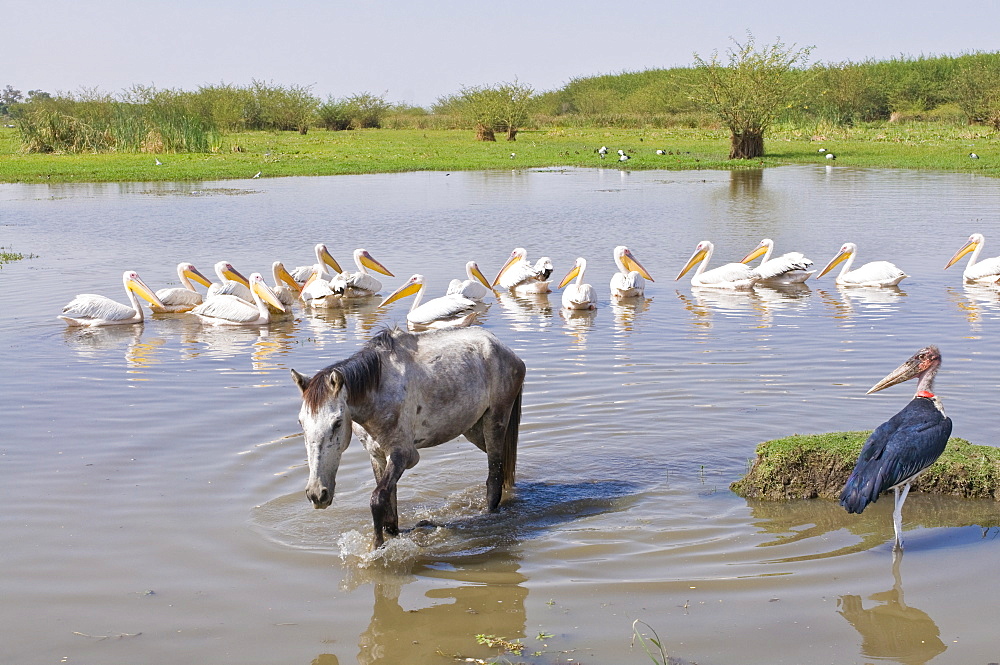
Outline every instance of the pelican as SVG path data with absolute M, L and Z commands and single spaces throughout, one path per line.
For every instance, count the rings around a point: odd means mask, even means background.
M 315 308 L 328 308 L 341 307 L 343 303 L 343 287 L 335 288 L 329 279 L 323 264 L 318 263 L 313 267 L 313 272 L 302 287 L 299 296 L 305 305 Z
M 614 259 L 619 271 L 612 277 L 610 285 L 612 297 L 622 298 L 642 297 L 644 293 L 644 279 L 654 281 L 648 272 L 635 258 L 631 251 L 625 246 L 619 246 L 614 249 Z
M 551 291 L 549 279 L 553 271 L 553 266 L 549 257 L 541 257 L 532 267 L 526 259 L 527 251 L 520 247 L 514 249 L 494 280 L 492 286 L 498 285 L 519 295 L 537 293 L 547 293 Z
M 469 261 L 466 265 L 467 280 L 463 280 L 453 279 L 450 283 L 446 295 L 457 294 L 478 302 L 482 302 L 485 297 L 494 292 L 489 282 L 483 274 L 475 261 Z
M 562 294 L 562 308 L 569 310 L 585 310 L 596 309 L 596 292 L 592 285 L 583 283 L 587 263 L 585 259 L 581 257 L 576 259 L 574 266 L 559 284 L 559 288 L 566 287 Z M 575 278 L 575 284 L 568 284 Z
M 836 285 L 845 286 L 887 287 L 896 285 L 908 275 L 892 263 L 885 261 L 876 261 L 867 263 L 855 270 L 849 270 L 854 260 L 857 249 L 855 243 L 844 243 L 839 252 L 816 277 L 817 279 L 823 276 L 839 263 L 846 260 L 840 272 L 835 281 Z
M 416 296 L 406 317 L 409 324 L 429 328 L 462 327 L 470 325 L 476 314 L 475 309 L 477 302 L 458 294 L 449 294 L 421 303 L 425 288 L 422 274 L 415 274 L 398 289 L 383 300 L 378 306 L 381 307 L 416 292 Z
M 367 268 L 388 276 L 395 276 L 389 270 L 371 256 L 367 250 L 359 248 L 355 250 L 353 255 L 358 271 L 354 272 L 343 271 L 331 281 L 334 290 L 343 289 L 343 298 L 355 298 L 373 296 L 383 287 L 380 281 L 367 272 Z
M 747 264 L 756 258 L 763 255 L 762 261 L 755 269 L 760 276 L 761 284 L 782 285 L 804 283 L 815 271 L 810 269 L 813 265 L 812 261 L 799 252 L 790 252 L 774 259 L 770 259 L 773 249 L 773 241 L 769 238 L 764 238 L 754 250 L 741 259 L 741 263 Z
M 340 266 L 330 253 L 326 245 L 322 243 L 318 243 L 314 248 L 316 263 L 322 266 L 328 266 L 333 270 L 332 275 L 339 275 L 342 271 Z M 313 273 L 315 264 L 312 264 L 295 267 L 291 272 L 293 279 L 297 282 L 301 284 L 305 283 Z
M 952 420 L 945 415 L 940 399 L 933 393 L 933 382 L 941 363 L 941 355 L 936 346 L 929 346 L 922 349 L 870 389 L 867 395 L 918 376 L 916 395 L 901 411 L 873 431 L 864 444 L 856 464 L 839 498 L 840 504 L 850 513 L 861 513 L 868 504 L 876 501 L 882 492 L 892 489 L 894 493 L 894 506 L 893 519 L 895 538 L 894 551 L 903 549 L 901 510 L 913 480 L 931 465 L 943 452 L 952 430 Z
M 197 291 L 191 281 L 192 279 L 206 287 L 211 287 L 211 283 L 192 263 L 182 262 L 177 265 L 177 274 L 183 286 L 160 289 L 155 292 L 163 307 L 151 305 L 151 310 L 158 313 L 167 312 L 173 313 L 188 312 L 203 301 L 202 295 Z
M 983 248 L 985 241 L 984 236 L 978 232 L 970 235 L 968 241 L 949 261 L 945 267 L 947 269 L 956 263 L 963 255 L 973 252 L 963 273 L 964 281 L 972 283 L 995 283 L 1000 277 L 1000 256 L 986 259 L 979 261 L 978 257 Z
M 249 281 L 227 261 L 218 261 L 213 268 L 220 282 L 210 285 L 207 295 L 208 298 L 217 295 L 233 295 L 240 298 L 249 303 L 254 299 L 251 294 Z
M 260 325 L 269 323 L 271 319 L 268 305 L 284 312 L 284 307 L 275 294 L 266 284 L 260 273 L 252 273 L 249 279 L 251 294 L 255 304 L 251 304 L 236 296 L 223 294 L 210 297 L 205 302 L 191 311 L 205 323 L 213 325 Z
M 293 304 L 298 298 L 303 287 L 298 283 L 286 269 L 281 261 L 275 261 L 272 265 L 272 274 L 274 281 L 274 285 L 271 289 L 284 307 L 284 311 L 290 311 Z
M 749 290 L 761 278 L 758 273 L 743 263 L 731 263 L 709 270 L 705 270 L 714 250 L 714 244 L 706 240 L 700 242 L 688 262 L 674 280 L 680 280 L 695 264 L 700 264 L 697 270 L 691 279 L 692 286 L 738 290 Z
M 131 307 L 117 302 L 101 295 L 89 294 L 79 294 L 63 308 L 63 314 L 57 317 L 66 321 L 69 326 L 101 326 L 139 323 L 143 322 L 143 311 L 137 299 L 137 294 L 156 307 L 163 307 L 163 304 L 152 290 L 143 282 L 135 271 L 124 271 L 122 279 Z

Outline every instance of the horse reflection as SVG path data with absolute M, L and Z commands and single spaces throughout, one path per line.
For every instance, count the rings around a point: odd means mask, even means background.
M 946 647 L 940 638 L 940 631 L 931 617 L 921 610 L 905 605 L 900 569 L 902 557 L 902 552 L 894 552 L 892 568 L 894 583 L 891 589 L 873 594 L 869 599 L 880 603 L 868 609 L 864 609 L 861 597 L 856 595 L 843 595 L 838 600 L 839 612 L 862 636 L 861 651 L 863 655 L 872 658 L 890 660 L 906 665 L 922 665 L 945 651 Z
M 512 640 L 525 637 L 526 623 L 525 600 L 529 591 L 523 586 L 528 577 L 519 572 L 519 562 L 514 556 L 493 556 L 487 561 L 478 559 L 465 565 L 443 570 L 427 569 L 419 573 L 423 581 L 432 576 L 444 579 L 432 580 L 436 587 L 424 591 L 429 605 L 418 609 L 407 609 L 399 602 L 403 584 L 375 583 L 374 588 L 374 605 L 370 625 L 360 636 L 357 662 L 362 665 L 395 665 L 403 663 L 429 663 L 441 660 L 441 654 L 460 654 L 465 657 L 489 658 L 496 655 L 496 650 L 476 643 L 475 636 L 481 634 L 497 635 Z M 411 587 L 419 585 L 419 581 L 411 583 Z

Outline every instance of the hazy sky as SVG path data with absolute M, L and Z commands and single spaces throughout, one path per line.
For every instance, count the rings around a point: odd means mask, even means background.
M 762 45 L 780 38 L 788 45 L 815 46 L 810 62 L 1000 50 L 1000 0 L 909 1 L 879 0 L 826 2 L 777 0 L 695 0 L 679 1 L 577 0 L 452 0 L 287 2 L 250 0 L 117 1 L 113 0 L 35 1 L 0 1 L 0 87 L 9 84 L 23 91 L 74 92 L 86 88 L 115 93 L 135 84 L 192 90 L 203 84 L 228 83 L 243 85 L 254 79 L 285 85 L 311 86 L 316 97 L 343 96 L 363 92 L 385 95 L 388 101 L 426 105 L 465 86 L 517 80 L 539 91 L 556 89 L 576 77 L 692 64 L 695 51 L 704 57 L 731 46 L 730 36 L 742 40 L 748 29 Z

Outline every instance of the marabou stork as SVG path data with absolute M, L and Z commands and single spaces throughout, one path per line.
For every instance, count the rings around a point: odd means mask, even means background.
M 895 537 L 894 550 L 902 550 L 902 527 L 901 510 L 913 480 L 936 460 L 944 450 L 952 430 L 952 420 L 945 415 L 940 399 L 933 394 L 933 381 L 941 363 L 941 352 L 933 345 L 920 350 L 904 363 L 870 389 L 867 395 L 915 377 L 919 379 L 915 396 L 903 409 L 876 429 L 865 442 L 856 464 L 839 498 L 840 503 L 850 513 L 861 513 L 869 503 L 875 502 L 883 491 L 894 490 L 894 508 L 893 517 Z

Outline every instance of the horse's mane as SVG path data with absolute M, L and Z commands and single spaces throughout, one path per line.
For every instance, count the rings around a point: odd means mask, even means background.
M 332 388 L 331 375 L 336 373 L 347 392 L 347 399 L 350 404 L 362 398 L 370 392 L 378 389 L 380 384 L 383 355 L 393 353 L 396 347 L 398 336 L 410 334 L 395 328 L 385 328 L 372 337 L 363 347 L 351 356 L 335 363 L 319 371 L 310 381 L 303 394 L 303 399 L 310 410 L 315 411 L 329 399 Z

